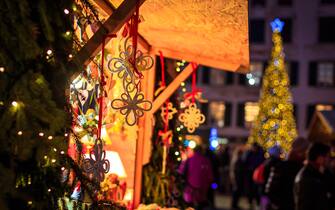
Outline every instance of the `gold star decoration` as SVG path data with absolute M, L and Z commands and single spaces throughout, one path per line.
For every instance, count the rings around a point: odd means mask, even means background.
M 167 106 L 163 106 L 161 109 L 161 116 L 164 123 L 168 123 L 166 122 L 172 119 L 174 114 L 178 112 L 177 111 L 176 108 L 173 107 L 173 103 L 169 102 L 168 102 Z M 167 117 L 166 119 L 166 115 L 167 113 Z
M 203 123 L 205 122 L 205 116 L 201 113 L 200 109 L 198 109 L 196 104 L 195 103 L 191 103 L 187 109 L 186 108 L 185 112 L 180 115 L 179 116 L 179 121 L 180 121 L 185 125 L 183 126 L 187 127 L 188 132 L 193 133 L 195 130 L 197 128 Z

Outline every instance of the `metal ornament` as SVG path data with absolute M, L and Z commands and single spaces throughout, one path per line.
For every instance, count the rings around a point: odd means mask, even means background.
M 106 172 L 107 174 L 110 168 L 110 164 L 109 160 L 106 159 L 106 153 L 103 149 L 102 141 L 101 139 L 97 139 L 92 150 L 90 151 L 89 158 L 85 158 L 83 162 L 83 171 L 87 173 L 89 177 L 93 177 L 95 179 L 99 182 L 103 182 L 105 175 Z
M 161 109 L 161 115 L 163 122 L 168 123 L 166 122 L 172 119 L 174 114 L 177 113 L 177 109 L 172 106 L 174 105 L 170 102 L 166 105 L 168 106 L 163 106 Z
M 197 107 L 198 106 L 194 103 L 191 103 L 184 113 L 180 114 L 178 119 L 183 123 L 185 127 L 187 127 L 188 132 L 193 133 L 198 126 L 199 128 L 199 125 L 205 122 L 205 117 Z
M 141 79 L 141 72 L 148 70 L 153 66 L 154 61 L 152 57 L 146 54 L 139 50 L 135 52 L 134 48 L 131 44 L 129 36 L 124 42 L 123 50 L 121 44 L 120 44 L 119 48 L 120 52 L 118 57 L 111 58 L 108 62 L 108 68 L 112 74 L 116 74 L 119 78 L 123 80 L 123 86 L 126 91 L 130 86 L 127 85 L 130 83 L 135 84 L 137 79 Z M 135 62 L 134 59 L 134 53 L 136 53 L 135 58 Z M 133 90 L 128 90 L 131 92 Z
M 150 111 L 152 107 L 152 103 L 148 100 L 145 99 L 143 93 L 142 93 L 138 91 L 138 88 L 135 84 L 133 88 L 126 87 L 126 89 L 134 89 L 134 92 L 130 92 L 126 91 L 126 92 L 121 94 L 121 98 L 119 99 L 114 99 L 111 104 L 112 108 L 120 110 L 121 114 L 126 116 L 125 120 L 128 125 L 132 126 L 138 123 L 138 118 L 143 116 L 144 115 L 144 111 Z M 128 86 L 132 85 L 131 82 Z

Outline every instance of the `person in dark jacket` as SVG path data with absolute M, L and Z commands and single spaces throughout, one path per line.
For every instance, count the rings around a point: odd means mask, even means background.
M 239 201 L 243 191 L 244 173 L 245 172 L 244 167 L 244 163 L 242 158 L 243 154 L 243 150 L 241 147 L 237 147 L 234 151 L 232 157 L 232 159 L 230 165 L 230 173 L 229 173 L 232 186 L 232 198 L 231 209 L 234 210 L 238 210 L 242 209 L 239 206 Z
M 293 191 L 294 181 L 296 176 L 299 171 L 303 166 L 303 162 L 305 158 L 306 151 L 308 147 L 308 140 L 301 138 L 297 138 L 292 144 L 291 149 L 288 154 L 287 160 L 281 162 L 271 171 L 265 187 L 265 192 L 269 199 L 269 203 L 268 210 L 294 210 L 294 204 Z
M 245 154 L 244 155 L 244 160 L 246 169 L 245 174 L 245 186 L 246 196 L 247 194 L 250 209 L 254 209 L 253 201 L 255 200 L 258 205 L 260 201 L 259 186 L 253 182 L 253 175 L 254 171 L 264 160 L 264 152 L 262 148 L 259 144 L 255 143 L 253 143 L 250 150 L 247 150 Z
M 294 188 L 294 194 L 295 210 L 329 210 L 329 201 L 327 197 L 327 190 L 326 183 L 323 178 L 324 174 L 323 175 L 330 153 L 330 147 L 324 144 L 320 143 L 312 143 L 307 152 L 307 163 L 298 173 L 295 179 Z

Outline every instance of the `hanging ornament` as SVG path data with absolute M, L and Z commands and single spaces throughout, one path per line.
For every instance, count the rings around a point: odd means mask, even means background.
M 187 127 L 188 132 L 193 133 L 195 130 L 197 128 L 203 123 L 205 122 L 205 117 L 197 107 L 196 103 L 191 103 L 187 109 L 186 108 L 185 112 L 180 115 L 179 116 L 179 120 L 183 123 L 185 127 Z
M 154 62 L 152 57 L 143 53 L 141 50 L 137 50 L 135 55 L 135 48 L 130 42 L 130 36 L 124 42 L 123 50 L 120 43 L 120 47 L 119 45 L 120 50 L 119 57 L 111 58 L 108 62 L 108 68 L 110 72 L 117 75 L 123 82 L 123 86 L 126 91 L 126 88 L 129 83 L 136 84 L 136 81 L 142 77 L 142 71 L 148 70 L 152 67 Z
M 83 164 L 83 169 L 88 175 L 88 177 L 91 177 L 99 182 L 103 182 L 105 175 L 103 174 L 108 173 L 110 165 L 109 161 L 106 158 L 106 153 L 103 149 L 103 147 L 101 139 L 97 139 L 93 148 L 94 149 L 90 151 L 89 158 L 84 159 Z
M 177 113 L 177 109 L 172 106 L 174 105 L 170 102 L 169 101 L 166 105 L 161 108 L 161 116 L 164 123 L 166 123 L 170 120 L 172 119 L 174 114 Z
M 136 86 L 132 88 L 126 87 L 128 89 L 132 89 L 135 91 L 131 92 L 126 92 L 121 94 L 121 98 L 119 99 L 114 99 L 111 104 L 112 108 L 120 110 L 121 114 L 126 116 L 125 120 L 128 125 L 132 126 L 136 124 L 138 122 L 138 118 L 143 116 L 144 115 L 144 111 L 149 111 L 152 107 L 152 103 L 144 98 L 144 97 L 143 93 L 138 92 L 138 88 Z M 128 86 L 133 84 L 129 83 Z
M 152 67 L 154 62 L 152 57 L 143 53 L 143 52 L 137 49 L 138 24 L 139 22 L 139 5 L 137 2 L 135 14 L 131 17 L 130 23 L 126 24 L 122 36 L 127 37 L 124 42 L 123 49 L 120 43 L 119 50 L 119 57 L 110 59 L 108 63 L 108 67 L 112 74 L 116 74 L 122 81 L 124 91 L 121 95 L 120 99 L 114 99 L 111 104 L 112 108 L 119 109 L 121 114 L 126 116 L 126 123 L 131 126 L 136 124 L 138 122 L 138 118 L 144 115 L 144 111 L 149 111 L 152 106 L 151 102 L 144 99 L 144 94 L 139 91 L 140 83 L 143 76 L 141 72 L 148 70 Z M 129 43 L 131 39 L 132 43 Z
M 196 76 L 197 64 L 196 64 L 192 62 L 191 64 L 193 69 L 192 76 L 192 90 L 187 97 L 187 100 L 184 101 L 184 104 L 188 105 L 184 113 L 180 114 L 178 118 L 184 125 L 187 128 L 188 132 L 193 133 L 197 127 L 201 126 L 199 125 L 205 122 L 205 117 L 197 107 L 196 102 L 195 104 L 196 95 L 197 95 L 202 92 L 201 91 L 201 90 L 196 88 Z M 190 104 L 189 99 L 193 100 Z

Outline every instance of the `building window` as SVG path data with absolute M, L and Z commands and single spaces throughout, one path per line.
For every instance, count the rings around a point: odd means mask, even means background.
M 205 66 L 204 65 L 201 69 L 202 75 L 202 84 L 210 84 L 211 70 L 209 67 Z M 192 78 L 192 76 L 189 77 Z
M 298 105 L 297 104 L 293 104 L 293 115 L 295 119 L 296 125 L 298 122 Z
M 320 86 L 334 86 L 334 63 L 328 62 L 321 62 L 323 63 L 318 63 L 317 78 L 317 85 Z
M 292 61 L 287 63 L 286 62 L 287 73 L 288 71 L 290 81 L 290 85 L 293 86 L 297 86 L 299 81 L 298 82 L 299 78 L 299 63 L 296 61 Z
M 245 102 L 244 111 L 245 114 L 244 119 L 245 123 L 245 127 L 250 128 L 253 122 L 255 121 L 259 111 L 259 107 L 257 102 L 247 102 L 246 104 Z
M 283 6 L 292 6 L 293 0 L 278 0 L 278 5 Z
M 209 106 L 210 116 L 211 125 L 219 127 L 223 127 L 224 125 L 224 121 L 225 111 L 226 107 L 224 102 L 210 102 Z
M 260 44 L 261 44 L 265 42 L 265 21 L 262 19 L 254 19 L 250 21 L 250 29 L 249 33 L 250 41 L 251 43 Z
M 312 86 L 335 87 L 335 63 L 333 62 L 310 62 L 309 67 L 309 85 Z
M 200 106 L 201 113 L 205 115 L 206 116 L 205 120 L 204 125 L 208 124 L 208 115 L 209 117 L 208 113 L 209 115 L 208 108 L 208 103 L 201 103 Z
M 210 84 L 213 85 L 229 85 L 233 84 L 233 73 L 231 72 L 226 72 L 222 70 L 218 69 L 215 69 L 211 71 L 210 80 Z
M 292 39 L 292 19 L 290 18 L 282 18 L 280 19 L 284 22 L 284 26 L 282 32 L 281 31 L 283 42 L 286 43 L 291 43 Z
M 335 17 L 320 17 L 319 20 L 319 42 L 324 43 L 335 43 Z
M 321 0 L 321 3 L 324 4 L 335 4 L 335 0 Z
M 250 1 L 252 6 L 263 6 L 264 8 L 266 1 L 264 0 L 252 0 Z

